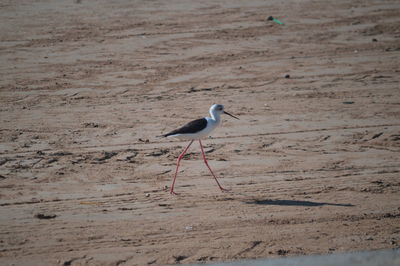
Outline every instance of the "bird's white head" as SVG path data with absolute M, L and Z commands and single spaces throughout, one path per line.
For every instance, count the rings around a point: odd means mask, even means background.
M 220 104 L 213 104 L 210 108 L 209 112 L 211 116 L 215 115 L 214 116 L 222 114 L 224 111 L 224 106 Z
M 240 119 L 225 111 L 224 110 L 224 106 L 220 104 L 215 104 L 211 106 L 209 111 L 211 116 L 215 119 L 217 119 L 218 120 L 221 114 L 226 114 L 236 119 Z

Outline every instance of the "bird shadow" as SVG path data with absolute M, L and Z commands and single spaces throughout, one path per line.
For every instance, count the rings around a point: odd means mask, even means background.
M 267 205 L 289 206 L 303 206 L 307 207 L 326 206 L 333 206 L 348 207 L 352 207 L 356 205 L 350 204 L 342 204 L 336 203 L 318 202 L 309 201 L 295 200 L 280 200 L 270 199 L 266 199 L 264 200 L 254 200 L 245 202 L 248 204 Z

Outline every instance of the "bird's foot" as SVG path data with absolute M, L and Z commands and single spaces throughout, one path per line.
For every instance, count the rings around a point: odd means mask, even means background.
M 171 195 L 178 195 L 178 193 L 177 193 L 172 190 L 170 192 Z
M 222 187 L 220 187 L 220 190 L 223 192 L 230 192 L 231 190 L 230 189 L 226 189 Z

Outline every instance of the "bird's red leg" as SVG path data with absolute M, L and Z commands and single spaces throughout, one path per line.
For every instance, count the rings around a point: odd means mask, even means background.
M 200 146 L 204 161 L 206 165 L 210 171 L 218 185 L 222 192 L 223 191 L 228 191 L 228 190 L 222 187 L 218 181 L 216 177 L 210 167 L 205 156 L 205 155 L 202 145 L 200 138 L 199 140 Z
M 194 140 L 192 140 L 182 153 L 179 156 L 177 162 L 176 170 L 173 181 L 171 188 L 170 193 L 176 195 L 176 193 L 174 191 L 174 186 L 178 171 L 180 162 L 184 155 L 187 151 L 189 147 L 190 147 Z

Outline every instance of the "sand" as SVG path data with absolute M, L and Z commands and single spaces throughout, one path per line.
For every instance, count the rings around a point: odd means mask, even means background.
M 0 2 L 0 265 L 156 265 L 229 261 L 247 258 L 264 258 L 400 247 L 400 17 L 400 3 L 394 0 L 338 1 L 307 0 L 299 1 L 160 1 L 39 1 L 28 0 Z M 223 186 L 231 190 L 225 194 L 220 191 L 202 160 L 198 143 L 192 146 L 182 162 L 175 189 L 177 196 L 168 194 L 177 158 L 188 142 L 157 137 L 191 120 L 206 116 L 212 103 L 219 103 L 241 120 L 224 117 L 222 126 L 208 139 L 203 141 L 210 164 Z M 269 15 L 279 19 L 284 25 L 267 20 Z

